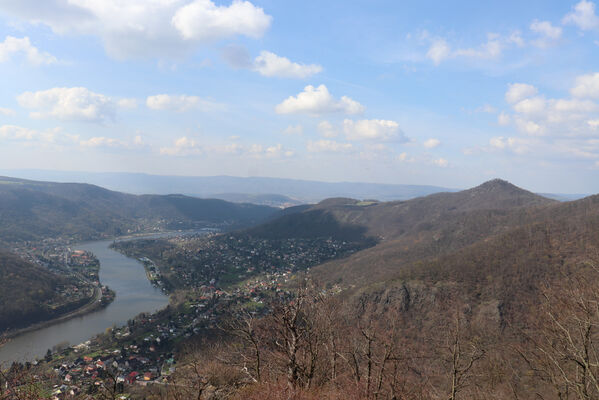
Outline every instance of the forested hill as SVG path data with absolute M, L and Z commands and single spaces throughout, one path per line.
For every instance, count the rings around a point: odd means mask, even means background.
M 23 327 L 31 323 L 51 318 L 53 314 L 46 305 L 56 298 L 56 286 L 67 283 L 67 279 L 58 276 L 44 269 L 25 261 L 10 253 L 0 250 L 0 333 L 9 328 Z
M 521 210 L 531 207 L 540 207 L 556 204 L 557 202 L 522 189 L 502 180 L 496 179 L 466 191 L 439 193 L 406 201 L 380 202 L 373 200 L 362 201 L 345 198 L 327 199 L 311 207 L 297 208 L 295 213 L 288 211 L 287 215 L 251 229 L 247 232 L 254 236 L 277 237 L 300 237 L 323 236 L 351 237 L 358 235 L 372 236 L 384 241 L 394 239 L 404 235 L 437 228 L 446 225 L 450 220 L 470 214 L 485 214 L 491 211 L 504 216 L 508 210 Z
M 179 195 L 133 195 L 107 190 L 94 185 L 71 183 L 57 183 L 30 181 L 0 176 L 0 241 L 34 240 L 48 237 L 71 236 L 81 239 L 90 239 L 107 236 L 120 235 L 135 231 L 157 227 L 169 229 L 183 229 L 193 227 L 203 223 L 226 224 L 233 226 L 246 226 L 261 222 L 275 214 L 278 210 L 274 208 L 249 204 L 236 204 L 214 199 L 201 199 Z

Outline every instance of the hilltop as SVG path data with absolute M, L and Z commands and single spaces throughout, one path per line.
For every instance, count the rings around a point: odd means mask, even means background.
M 254 224 L 273 216 L 278 210 L 274 208 L 249 204 L 236 204 L 216 199 L 202 199 L 179 195 L 133 195 L 113 191 L 89 184 L 41 182 L 4 177 L 0 177 L 0 218 L 3 222 L 0 228 L 0 241 L 34 240 L 51 237 L 70 236 L 83 240 L 109 236 L 116 236 L 133 232 L 154 229 L 184 229 L 206 224 L 224 224 L 232 226 L 241 226 Z

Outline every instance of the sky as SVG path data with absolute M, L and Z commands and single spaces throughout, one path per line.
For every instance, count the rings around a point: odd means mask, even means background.
M 467 1 L 402 1 L 153 0 L 0 0 L 0 169 L 37 169 L 205 176 L 218 175 L 279 177 L 328 181 L 427 184 L 463 189 L 497 177 L 538 192 L 599 193 L 599 11 L 596 3 L 587 0 Z

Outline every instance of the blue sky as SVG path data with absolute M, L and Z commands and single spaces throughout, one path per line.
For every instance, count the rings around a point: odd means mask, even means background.
M 465 188 L 498 176 L 535 191 L 599 193 L 599 11 L 593 1 L 348 1 L 72 0 L 0 0 L 0 168 L 146 172 L 155 174 L 265 176 L 337 181 L 431 184 Z

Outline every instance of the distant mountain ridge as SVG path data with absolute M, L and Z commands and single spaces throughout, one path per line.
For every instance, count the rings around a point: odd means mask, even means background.
M 101 173 L 25 170 L 0 170 L 0 174 L 35 180 L 90 183 L 113 190 L 135 194 L 164 194 L 179 193 L 191 196 L 206 198 L 217 198 L 236 202 L 242 194 L 241 202 L 263 201 L 258 204 L 273 205 L 284 204 L 290 200 L 270 198 L 264 202 L 264 196 L 284 196 L 298 203 L 315 203 L 327 198 L 338 197 L 348 197 L 360 199 L 373 198 L 381 201 L 404 200 L 424 196 L 432 193 L 454 191 L 454 189 L 425 185 L 382 184 L 346 182 L 327 182 L 291 179 L 255 177 L 209 176 L 166 176 L 137 173 Z
M 48 237 L 73 236 L 83 240 L 126 234 L 144 228 L 188 229 L 203 223 L 224 224 L 245 226 L 264 221 L 279 211 L 275 208 L 250 204 L 236 204 L 216 199 L 202 199 L 179 195 L 133 195 L 112 191 L 88 184 L 42 182 L 4 177 L 0 177 L 0 241 L 34 240 Z
M 262 236 L 284 237 L 322 235 L 337 233 L 347 230 L 361 230 L 364 234 L 386 240 L 396 238 L 405 233 L 444 223 L 445 220 L 463 216 L 464 214 L 483 210 L 503 210 L 546 205 L 555 203 L 555 201 L 519 188 L 505 181 L 497 179 L 468 190 L 450 193 L 438 193 L 405 201 L 380 202 L 372 201 L 363 201 L 347 198 L 337 198 L 327 199 L 309 208 L 298 209 L 297 213 L 290 214 L 250 229 L 251 234 Z M 328 229 L 334 225 L 338 227 L 333 230 Z

